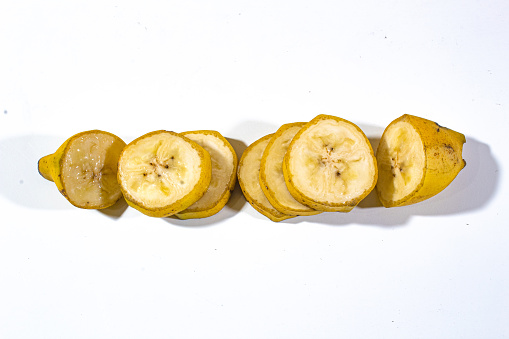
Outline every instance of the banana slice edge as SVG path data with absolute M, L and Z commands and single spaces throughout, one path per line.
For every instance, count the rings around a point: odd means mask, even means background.
M 340 117 L 322 114 L 317 116 L 300 129 L 291 142 L 283 162 L 283 172 L 290 192 L 296 200 L 317 210 L 326 211 L 349 212 L 365 197 L 374 189 L 378 177 L 378 173 L 375 156 L 369 140 L 361 129 L 353 123 Z M 360 157 L 357 153 L 361 153 Z
M 188 208 L 205 194 L 211 179 L 211 161 L 209 153 L 195 142 L 184 136 L 172 131 L 158 130 L 143 135 L 130 142 L 121 153 L 118 165 L 118 180 L 125 199 L 130 206 L 149 216 L 156 217 L 167 217 Z M 153 147 L 155 141 L 157 146 Z M 135 154 L 140 151 L 140 155 Z
M 228 202 L 237 180 L 237 170 L 238 160 L 236 152 L 226 138 L 217 131 L 211 130 L 199 130 L 183 132 L 181 134 L 196 142 L 206 150 L 211 155 L 212 171 L 211 180 L 207 190 L 203 196 L 197 201 L 186 209 L 174 215 L 181 219 L 191 219 L 208 217 L 218 213 Z

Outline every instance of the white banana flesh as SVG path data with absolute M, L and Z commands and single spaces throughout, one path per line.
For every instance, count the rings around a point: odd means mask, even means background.
M 297 201 L 291 194 L 287 187 L 284 176 L 283 169 L 283 160 L 289 146 L 293 138 L 305 123 L 291 124 L 287 126 L 283 125 L 271 140 L 264 152 L 260 171 L 260 184 L 265 194 L 274 207 L 283 213 L 293 215 L 304 215 L 317 214 L 319 212 Z
M 124 150 L 119 165 L 119 176 L 124 188 L 131 197 L 140 204 L 152 208 L 161 208 L 171 204 L 190 193 L 199 181 L 201 170 L 201 160 L 200 155 L 189 142 L 176 135 L 168 133 L 158 133 L 140 140 Z
M 185 136 L 194 141 L 204 148 L 209 154 L 211 158 L 212 171 L 211 180 L 206 192 L 201 198 L 188 208 L 188 210 L 202 210 L 211 208 L 216 205 L 226 191 L 230 189 L 230 182 L 235 169 L 234 155 L 229 147 L 221 140 L 212 134 L 194 133 L 185 133 Z
M 280 221 L 292 217 L 288 215 L 283 214 L 273 207 L 265 195 L 261 188 L 259 179 L 261 159 L 264 151 L 272 135 L 268 135 L 252 143 L 244 152 L 239 163 L 238 172 L 238 180 L 242 190 L 246 198 L 253 208 L 269 218 L 273 221 Z
M 100 206 L 112 201 L 120 199 L 121 193 L 117 180 L 117 160 L 122 149 L 125 144 L 117 138 L 111 135 L 104 133 L 89 133 L 73 139 L 69 143 L 62 159 L 61 168 L 62 181 L 65 193 L 70 201 L 74 204 L 81 207 Z
M 291 153 L 287 154 L 289 175 L 296 189 L 311 200 L 327 205 L 340 205 L 356 199 L 372 186 L 376 175 L 376 169 L 371 148 L 364 134 L 358 130 L 351 124 L 331 119 L 324 119 L 304 130 L 292 144 Z
M 400 121 L 389 127 L 384 133 L 384 137 L 379 146 L 377 152 L 377 157 L 379 172 L 380 174 L 378 183 L 381 197 L 386 200 L 397 201 L 408 195 L 414 191 L 422 181 L 426 164 L 426 159 L 423 144 L 420 135 L 410 123 Z

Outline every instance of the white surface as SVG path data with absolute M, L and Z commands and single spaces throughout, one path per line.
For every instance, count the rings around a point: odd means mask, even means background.
M 505 1 L 216 1 L 3 1 L 0 6 L 0 338 L 503 338 L 509 338 L 509 249 L 508 184 L 506 178 L 509 93 L 509 2 Z M 252 210 L 237 188 L 228 206 L 215 217 L 193 221 L 150 218 L 122 205 L 104 212 L 80 210 L 71 206 L 37 171 L 38 158 L 55 150 L 70 134 L 94 128 L 110 131 L 129 141 L 156 128 L 178 131 L 213 128 L 232 140 L 238 152 L 263 135 L 274 132 L 282 123 L 309 120 L 319 113 L 333 114 L 355 122 L 375 140 L 387 124 L 404 113 L 420 115 L 466 134 L 464 157 L 468 164 L 451 186 L 435 198 L 412 207 L 382 209 L 372 195 L 349 214 L 331 213 L 274 223 Z

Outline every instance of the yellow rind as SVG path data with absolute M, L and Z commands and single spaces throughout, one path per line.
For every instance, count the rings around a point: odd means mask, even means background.
M 236 152 L 226 138 L 223 137 L 219 132 L 211 130 L 200 130 L 196 131 L 190 131 L 181 133 L 181 135 L 198 134 L 211 135 L 222 141 L 225 146 L 230 150 L 233 160 L 233 170 L 227 185 L 219 198 L 212 204 L 203 208 L 193 208 L 194 204 L 182 211 L 174 215 L 180 219 L 192 219 L 209 217 L 216 214 L 223 209 L 229 200 L 236 183 L 237 177 L 237 170 L 238 160 Z M 215 178 L 211 178 L 212 181 Z
M 283 164 L 283 171 L 288 189 L 294 198 L 301 203 L 308 206 L 313 209 L 321 211 L 332 212 L 349 212 L 375 188 L 378 176 L 378 170 L 376 164 L 376 159 L 370 143 L 363 131 L 356 125 L 352 122 L 336 116 L 321 114 L 314 118 L 301 128 L 301 129 L 294 137 L 287 151 Z M 293 147 L 303 133 L 308 129 L 322 120 L 328 120 L 330 119 L 349 124 L 355 128 L 363 137 L 366 143 L 366 146 L 369 147 L 371 157 L 374 163 L 374 173 L 372 185 L 355 198 L 341 204 L 327 201 L 317 201 L 308 197 L 293 184 L 292 175 L 289 169 L 289 155 Z
M 296 122 L 282 125 L 274 134 L 271 138 L 265 150 L 261 159 L 260 170 L 260 185 L 263 192 L 273 207 L 282 213 L 288 215 L 300 216 L 315 215 L 320 213 L 323 211 L 318 211 L 302 204 L 302 208 L 296 208 L 283 204 L 278 198 L 278 194 L 270 184 L 267 176 L 266 163 L 267 159 L 276 140 L 282 136 L 288 129 L 296 127 L 300 128 L 306 124 L 306 122 Z
M 429 199 L 444 190 L 455 178 L 464 167 L 466 163 L 462 156 L 463 144 L 467 141 L 463 134 L 442 126 L 435 122 L 421 117 L 405 114 L 391 122 L 384 131 L 381 140 L 383 142 L 386 131 L 397 122 L 404 121 L 412 125 L 420 136 L 422 141 L 425 155 L 425 164 L 422 179 L 418 186 L 409 194 L 402 198 L 396 201 L 385 200 L 380 193 L 378 185 L 376 190 L 379 198 L 383 206 L 388 208 L 393 207 L 411 205 Z
M 73 206 L 84 209 L 103 209 L 114 205 L 118 200 L 118 199 L 109 203 L 97 206 L 85 206 L 76 204 L 73 200 L 68 197 L 62 177 L 61 172 L 63 160 L 65 155 L 69 148 L 69 144 L 75 139 L 91 133 L 101 133 L 109 135 L 115 138 L 119 141 L 125 144 L 123 140 L 114 134 L 112 133 L 100 130 L 88 130 L 75 134 L 64 141 L 54 153 L 45 156 L 39 159 L 38 164 L 38 173 L 46 179 L 54 182 L 60 192 Z M 120 194 L 119 199 L 122 198 Z
M 134 208 L 144 214 L 153 217 L 158 217 L 158 218 L 170 216 L 187 208 L 203 196 L 211 180 L 211 163 L 210 154 L 195 142 L 186 137 L 172 131 L 160 130 L 150 132 L 137 138 L 131 142 L 125 147 L 120 156 L 118 172 L 118 180 L 124 197 L 129 206 Z M 164 207 L 155 207 L 146 206 L 143 201 L 138 201 L 124 188 L 122 179 L 121 178 L 121 164 L 122 158 L 125 152 L 130 146 L 134 145 L 139 141 L 157 134 L 159 133 L 168 133 L 181 138 L 188 142 L 198 153 L 201 160 L 201 171 L 199 180 L 191 191 L 183 197 L 176 201 Z
M 237 171 L 237 176 L 240 188 L 249 204 L 257 211 L 271 220 L 276 222 L 295 217 L 280 212 L 272 206 L 261 190 L 261 187 L 259 187 L 261 193 L 262 200 L 258 200 L 254 198 L 248 188 L 244 181 L 248 179 L 243 177 L 243 173 L 242 171 L 245 165 L 244 160 L 245 162 L 246 157 L 262 143 L 268 143 L 273 134 L 269 134 L 255 141 L 245 149 L 240 159 Z M 264 147 L 260 153 L 260 158 L 263 153 Z M 253 179 L 257 181 L 259 186 L 259 180 Z

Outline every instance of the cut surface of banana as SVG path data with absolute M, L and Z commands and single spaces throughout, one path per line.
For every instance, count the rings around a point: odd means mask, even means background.
M 293 139 L 286 153 L 283 164 L 283 173 L 290 193 L 301 203 L 317 210 L 347 212 L 359 203 L 375 186 L 377 179 L 377 166 L 373 151 L 368 139 L 359 127 L 349 121 L 330 115 L 319 115 L 302 127 Z
M 383 201 L 393 200 L 398 201 L 405 197 L 414 191 L 422 181 L 425 174 L 425 166 L 426 162 L 424 148 L 422 141 L 419 134 L 408 122 L 401 121 L 394 124 L 386 130 L 383 141 L 381 141 L 377 150 L 377 159 L 379 170 L 379 183 L 378 181 L 380 195 Z
M 216 131 L 206 130 L 183 132 L 181 134 L 194 141 L 204 148 L 209 154 L 211 158 L 212 169 L 211 180 L 206 192 L 199 200 L 183 211 L 176 213 L 176 216 L 181 219 L 202 218 L 212 216 L 221 210 L 227 203 L 235 186 L 236 181 L 237 161 L 237 156 L 233 148 L 226 138 Z
M 465 162 L 462 158 L 462 147 L 466 140 L 464 135 L 439 125 L 432 121 L 411 115 L 404 115 L 389 124 L 383 134 L 377 150 L 377 159 L 379 175 L 377 186 L 377 192 L 381 202 L 386 207 L 393 207 L 413 204 L 427 199 L 437 194 L 450 184 L 465 165 Z
M 283 172 L 283 160 L 289 145 L 295 135 L 306 123 L 304 122 L 283 124 L 272 137 L 266 147 L 261 160 L 260 169 L 260 183 L 262 190 L 271 204 L 279 211 L 285 214 L 298 216 L 299 215 L 313 215 L 321 212 L 300 203 L 293 197 L 287 188 Z
M 146 134 L 136 139 L 127 145 L 121 153 L 118 165 L 118 179 L 124 196 L 129 205 L 150 216 L 157 217 L 170 216 L 187 208 L 194 203 L 204 195 L 211 180 L 211 163 L 210 154 L 195 142 L 186 137 L 171 131 L 160 130 Z
M 249 145 L 243 153 L 239 162 L 237 175 L 239 184 L 246 199 L 255 210 L 269 218 L 271 220 L 277 222 L 293 217 L 280 212 L 272 206 L 262 190 L 260 184 L 260 164 L 263 153 L 273 134 L 269 134 L 261 138 Z
M 101 209 L 113 205 L 122 195 L 117 179 L 117 161 L 122 150 L 125 145 L 124 141 L 115 135 L 108 132 L 97 130 L 92 130 L 76 134 L 65 141 L 56 152 L 40 159 L 38 165 L 39 171 L 46 179 L 54 181 L 61 193 L 76 207 L 88 209 Z

